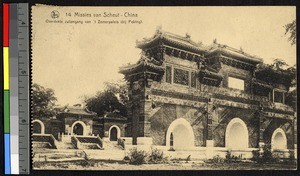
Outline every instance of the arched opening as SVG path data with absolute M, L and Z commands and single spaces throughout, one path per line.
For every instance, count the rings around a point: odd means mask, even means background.
M 174 144 L 174 142 L 173 139 L 174 141 L 173 134 L 174 133 L 171 133 L 170 138 L 170 148 L 173 148 Z
M 117 141 L 117 139 L 121 137 L 121 132 L 119 127 L 115 125 L 114 125 L 110 127 L 109 132 L 109 140 L 112 141 Z
M 249 147 L 248 143 L 249 141 L 248 130 L 246 124 L 239 118 L 235 118 L 231 120 L 227 126 L 226 130 L 225 139 L 225 145 L 227 148 L 234 149 L 245 149 Z
M 33 133 L 44 134 L 45 132 L 45 128 L 44 123 L 40 120 L 36 120 L 38 119 L 32 121 L 33 127 Z
M 73 123 L 72 128 L 72 135 L 86 135 L 86 126 L 84 122 L 80 121 L 77 121 Z
M 59 139 L 59 134 L 61 131 L 58 127 L 53 127 L 51 130 L 51 134 L 55 137 L 53 138 Z
M 277 128 L 273 133 L 272 137 L 271 142 L 272 149 L 279 150 L 287 149 L 287 139 L 285 133 L 281 128 Z
M 192 128 L 189 122 L 186 120 L 182 118 L 181 118 L 174 120 L 169 127 L 167 131 L 166 140 L 166 144 L 167 148 L 172 148 L 172 144 L 173 145 L 173 149 L 178 150 L 185 150 L 192 149 L 194 146 L 194 133 Z
M 78 135 L 83 135 L 83 126 L 79 123 L 77 123 L 73 128 L 73 134 Z

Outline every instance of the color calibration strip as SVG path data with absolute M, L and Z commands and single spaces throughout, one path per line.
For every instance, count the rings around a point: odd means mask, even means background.
M 5 3 L 3 5 L 3 67 L 4 85 L 3 89 L 4 93 L 4 152 L 5 174 L 29 174 L 30 166 L 30 139 L 29 96 L 29 35 L 28 4 L 24 3 L 13 3 L 9 4 Z
M 10 144 L 10 91 L 9 68 L 9 5 L 7 4 L 3 4 L 3 60 L 4 90 L 4 154 L 5 170 L 5 174 L 11 174 L 11 165 Z
M 17 13 L 18 19 L 18 52 L 17 50 L 18 56 L 18 68 L 13 70 L 18 71 L 18 94 L 16 94 L 18 97 L 18 105 L 15 105 L 15 107 L 18 107 L 18 113 L 19 119 L 15 122 L 19 124 L 18 130 L 19 138 L 19 174 L 29 174 L 30 168 L 30 129 L 31 131 L 29 112 L 30 112 L 29 103 L 30 100 L 29 95 L 29 86 L 30 82 L 29 75 L 30 71 L 29 66 L 30 68 L 29 55 L 30 51 L 29 50 L 29 26 L 28 7 L 28 3 L 18 3 L 18 9 Z
M 10 74 L 9 78 L 10 82 L 10 138 L 11 170 L 11 174 L 19 174 L 19 128 L 18 97 L 18 12 L 18 4 L 9 4 L 9 60 L 9 68 Z

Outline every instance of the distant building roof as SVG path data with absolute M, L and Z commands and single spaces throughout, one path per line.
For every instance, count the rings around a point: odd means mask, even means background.
M 126 121 L 127 119 L 127 118 L 123 116 L 118 113 L 114 112 L 106 112 L 104 116 L 95 118 L 98 120 L 110 120 L 115 121 L 113 120 L 120 121 Z
M 85 107 L 81 107 L 81 105 L 77 104 L 79 105 L 71 106 L 66 106 L 59 108 L 58 108 L 62 115 L 64 113 L 70 114 L 74 114 L 83 115 L 94 116 L 97 114 L 94 112 L 90 111 Z

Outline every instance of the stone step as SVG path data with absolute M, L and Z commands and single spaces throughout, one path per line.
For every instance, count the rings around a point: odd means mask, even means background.
M 118 145 L 117 141 L 105 141 L 107 140 L 103 141 L 103 146 L 104 150 L 122 150 L 121 146 Z
M 56 145 L 57 149 L 75 149 L 75 148 L 72 143 L 64 142 L 56 142 Z

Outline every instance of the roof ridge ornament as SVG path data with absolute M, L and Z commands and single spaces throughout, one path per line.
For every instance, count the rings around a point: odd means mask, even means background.
M 186 38 L 190 40 L 191 39 L 191 35 L 188 33 L 186 33 Z
M 217 39 L 216 37 L 213 41 L 214 44 L 217 44 Z
M 156 34 L 162 34 L 162 25 L 158 25 L 160 26 L 157 26 L 156 30 Z

